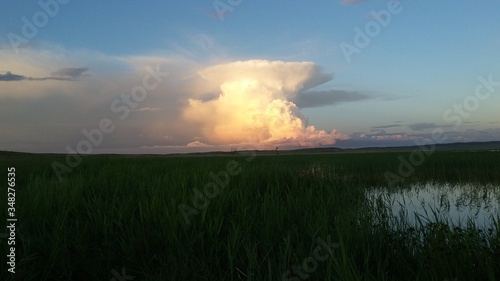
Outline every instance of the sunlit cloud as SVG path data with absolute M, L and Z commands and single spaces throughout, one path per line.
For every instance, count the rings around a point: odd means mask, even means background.
M 282 146 L 286 147 L 299 146 L 316 146 L 333 144 L 339 139 L 344 139 L 348 137 L 333 130 L 329 132 L 318 130 L 313 125 L 308 125 L 306 119 L 299 111 L 299 107 L 292 101 L 299 92 L 319 85 L 331 79 L 329 75 L 324 74 L 318 66 L 310 62 L 292 62 L 257 60 L 251 60 L 222 64 L 210 67 L 200 71 L 201 77 L 219 86 L 219 94 L 217 98 L 206 101 L 199 99 L 189 99 L 189 104 L 184 113 L 186 120 L 201 124 L 203 135 L 209 142 L 221 145 L 238 144 L 248 144 L 259 147 Z
M 191 142 L 186 145 L 188 147 L 209 147 L 213 146 L 199 141 L 193 141 L 195 142 Z

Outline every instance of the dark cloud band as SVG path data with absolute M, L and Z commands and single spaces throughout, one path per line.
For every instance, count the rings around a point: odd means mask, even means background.
M 68 81 L 72 81 L 76 80 L 84 74 L 89 69 L 85 67 L 86 68 L 63 68 L 51 73 L 52 76 L 35 78 L 36 77 L 30 77 L 23 75 L 15 74 L 9 71 L 4 74 L 0 74 L 0 81 L 8 82 L 19 81 L 40 81 L 53 80 Z

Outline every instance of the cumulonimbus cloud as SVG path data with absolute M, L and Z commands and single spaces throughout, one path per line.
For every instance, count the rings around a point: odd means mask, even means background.
M 205 100 L 192 98 L 188 100 L 188 106 L 184 112 L 184 116 L 187 120 L 201 124 L 204 138 L 211 143 L 219 145 L 242 144 L 247 144 L 258 147 L 279 146 L 317 146 L 334 144 L 336 140 L 347 138 L 334 130 L 330 132 L 318 130 L 313 125 L 308 125 L 306 120 L 301 114 L 297 105 L 292 101 L 300 92 L 323 83 L 331 79 L 329 75 L 324 74 L 318 66 L 310 62 L 292 62 L 257 60 L 248 60 L 217 65 L 205 69 L 199 72 L 201 77 L 219 86 L 219 95 L 216 99 Z

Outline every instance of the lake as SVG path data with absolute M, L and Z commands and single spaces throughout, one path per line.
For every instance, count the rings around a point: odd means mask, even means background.
M 372 204 L 382 203 L 386 205 L 393 217 L 393 222 L 403 219 L 407 221 L 410 225 L 419 226 L 419 221 L 423 224 L 427 224 L 431 222 L 443 222 L 453 226 L 465 227 L 468 223 L 472 223 L 479 228 L 485 228 L 491 226 L 494 221 L 499 219 L 500 209 L 500 187 L 491 185 L 459 184 L 443 184 L 427 183 L 401 188 L 377 188 L 367 191 L 366 195 Z

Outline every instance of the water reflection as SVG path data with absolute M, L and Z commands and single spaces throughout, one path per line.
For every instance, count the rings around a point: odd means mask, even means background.
M 374 205 L 383 202 L 389 207 L 395 221 L 398 219 L 405 219 L 409 224 L 417 226 L 419 221 L 424 224 L 438 221 L 445 222 L 453 226 L 465 226 L 469 223 L 474 223 L 476 227 L 482 228 L 487 227 L 492 225 L 493 219 L 497 219 L 500 215 L 500 187 L 496 186 L 481 186 L 469 184 L 459 185 L 426 183 L 428 184 L 414 185 L 409 187 L 396 189 L 386 188 L 380 188 L 368 191 L 366 195 Z

